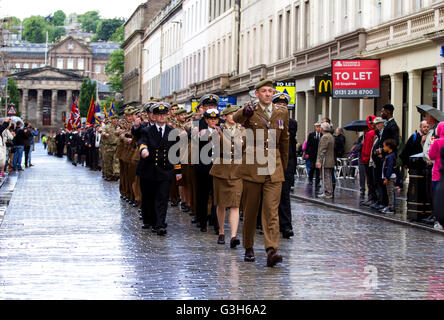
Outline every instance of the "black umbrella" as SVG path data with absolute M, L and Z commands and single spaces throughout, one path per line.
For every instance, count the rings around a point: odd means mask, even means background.
M 444 121 L 444 113 L 439 110 L 438 109 L 428 105 L 420 105 L 416 107 L 418 111 L 419 112 L 424 115 L 426 113 L 428 113 L 429 114 L 439 122 Z
M 344 127 L 345 130 L 352 131 L 361 132 L 368 128 L 368 125 L 366 120 L 356 120 L 350 123 L 345 126 Z

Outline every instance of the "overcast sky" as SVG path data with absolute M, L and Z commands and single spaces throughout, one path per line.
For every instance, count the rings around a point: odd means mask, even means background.
M 101 17 L 106 18 L 122 17 L 127 20 L 139 4 L 146 2 L 143 0 L 126 0 L 122 1 L 110 0 L 61 0 L 57 1 L 51 0 L 0 0 L 0 17 L 11 16 L 15 16 L 21 19 L 34 15 L 46 16 L 58 10 L 62 10 L 68 15 L 71 13 L 76 13 L 80 14 L 89 11 L 98 10 Z

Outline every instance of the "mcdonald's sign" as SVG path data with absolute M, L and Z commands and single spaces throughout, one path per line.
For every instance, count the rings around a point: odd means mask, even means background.
M 330 97 L 332 96 L 333 86 L 332 78 L 329 76 L 316 76 L 315 79 L 315 90 L 316 96 L 323 96 Z

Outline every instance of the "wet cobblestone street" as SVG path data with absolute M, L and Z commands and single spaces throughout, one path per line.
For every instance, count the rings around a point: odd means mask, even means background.
M 21 173 L 0 229 L 0 299 L 249 299 L 444 299 L 444 236 L 426 231 L 410 228 L 363 216 L 336 212 L 303 202 L 293 201 L 293 222 L 295 237 L 290 240 L 281 239 L 280 252 L 284 258 L 283 263 L 274 269 L 266 268 L 266 255 L 263 249 L 263 237 L 257 233 L 255 249 L 257 262 L 250 264 L 243 262 L 244 249 L 230 250 L 229 245 L 219 246 L 212 228 L 204 235 L 191 222 L 191 217 L 175 208 L 169 208 L 167 237 L 159 237 L 147 230 L 142 230 L 137 210 L 120 200 L 117 182 L 104 182 L 100 172 L 93 172 L 83 167 L 74 167 L 65 160 L 46 155 L 41 145 L 37 145 L 33 157 L 34 167 Z

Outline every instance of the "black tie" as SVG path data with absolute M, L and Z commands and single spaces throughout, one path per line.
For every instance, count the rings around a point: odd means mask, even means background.
M 161 137 L 163 137 L 162 131 L 162 127 L 159 127 L 159 132 Z

